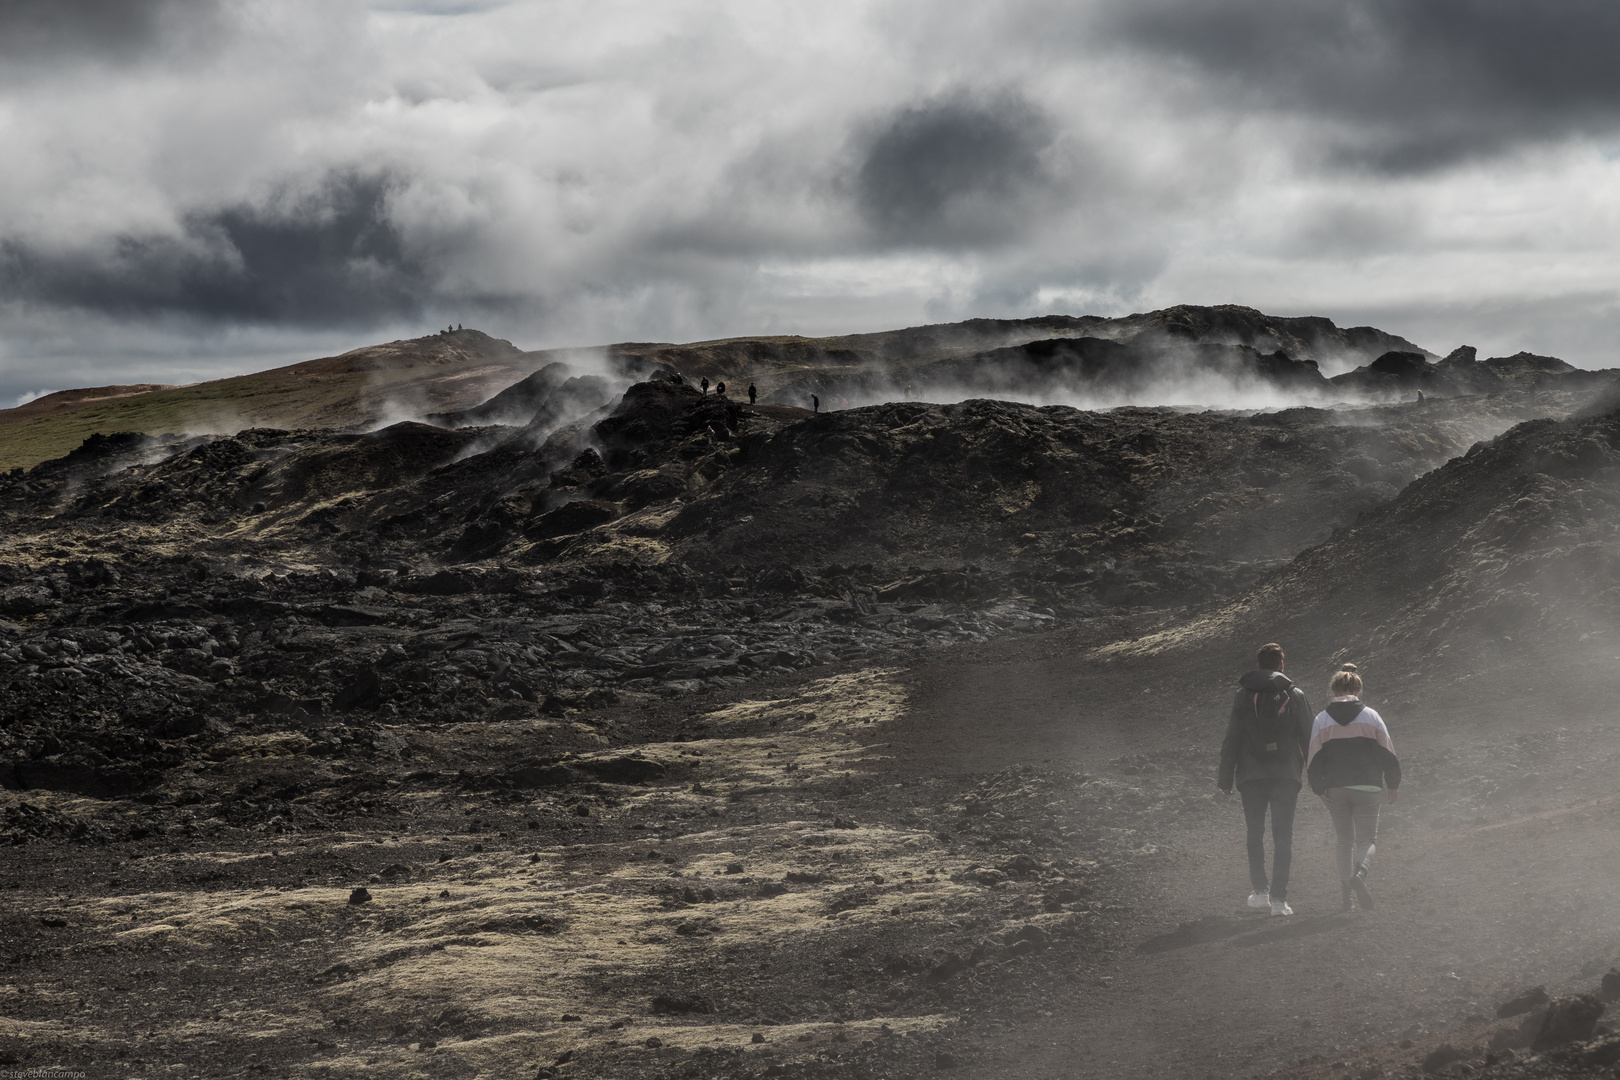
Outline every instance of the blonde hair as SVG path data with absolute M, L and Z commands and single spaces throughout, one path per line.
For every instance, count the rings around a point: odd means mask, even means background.
M 1345 663 L 1333 676 L 1330 682 L 1329 693 L 1334 697 L 1347 695 L 1359 697 L 1363 687 L 1363 683 L 1355 663 Z

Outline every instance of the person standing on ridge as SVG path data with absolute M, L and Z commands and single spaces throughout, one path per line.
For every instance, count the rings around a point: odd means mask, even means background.
M 812 394 L 811 397 L 813 408 L 813 412 L 819 414 L 819 396 Z
M 1374 855 L 1380 805 L 1381 801 L 1396 802 L 1402 772 L 1387 727 L 1379 714 L 1358 699 L 1364 685 L 1355 665 L 1346 663 L 1330 680 L 1331 701 L 1314 720 L 1307 759 L 1307 775 L 1312 789 L 1330 811 L 1336 834 L 1336 863 L 1341 882 L 1343 910 L 1351 911 L 1357 902 L 1365 910 L 1375 906 L 1366 882 Z
M 757 389 L 753 382 L 750 382 L 748 389 L 748 394 L 751 407 L 757 403 Z
M 702 377 L 700 386 L 702 395 L 706 396 L 710 385 L 707 377 Z
M 1267 643 L 1258 649 L 1255 668 L 1240 678 L 1221 752 L 1218 783 L 1225 795 L 1240 792 L 1246 824 L 1246 840 L 1252 891 L 1247 902 L 1250 908 L 1269 908 L 1272 915 L 1293 915 L 1287 896 L 1292 857 L 1292 830 L 1314 715 L 1303 691 L 1283 674 L 1284 652 L 1278 643 Z M 1268 883 L 1264 844 L 1265 822 L 1269 810 L 1273 837 L 1273 870 Z

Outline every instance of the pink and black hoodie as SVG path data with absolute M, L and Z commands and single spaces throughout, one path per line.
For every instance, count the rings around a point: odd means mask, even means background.
M 1385 723 L 1378 713 L 1355 698 L 1332 701 L 1315 719 L 1309 743 L 1306 770 L 1310 787 L 1318 796 L 1335 787 L 1366 787 L 1398 789 L 1401 779 L 1401 768 Z

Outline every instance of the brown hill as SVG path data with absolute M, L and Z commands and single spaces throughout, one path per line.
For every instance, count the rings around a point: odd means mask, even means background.
M 64 390 L 44 395 L 17 407 L 0 410 L 0 426 L 25 422 L 36 418 L 74 411 L 93 405 L 157 391 L 173 389 L 174 385 L 147 383 Z
M 470 407 L 546 363 L 546 354 L 527 353 L 506 342 L 473 329 L 377 345 L 256 373 L 177 387 L 116 387 L 62 392 L 11 410 L 0 410 L 0 469 L 24 467 L 66 454 L 92 434 L 128 431 L 150 434 L 223 432 L 255 427 L 314 427 L 339 429 L 370 425 L 390 415 L 409 415 Z

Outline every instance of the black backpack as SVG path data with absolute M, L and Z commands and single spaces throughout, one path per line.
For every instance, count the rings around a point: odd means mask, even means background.
M 1269 686 L 1265 690 L 1250 693 L 1250 706 L 1247 728 L 1249 748 L 1254 758 L 1264 761 L 1281 760 L 1289 754 L 1289 744 L 1295 740 L 1288 714 L 1291 694 L 1289 689 L 1278 690 Z

